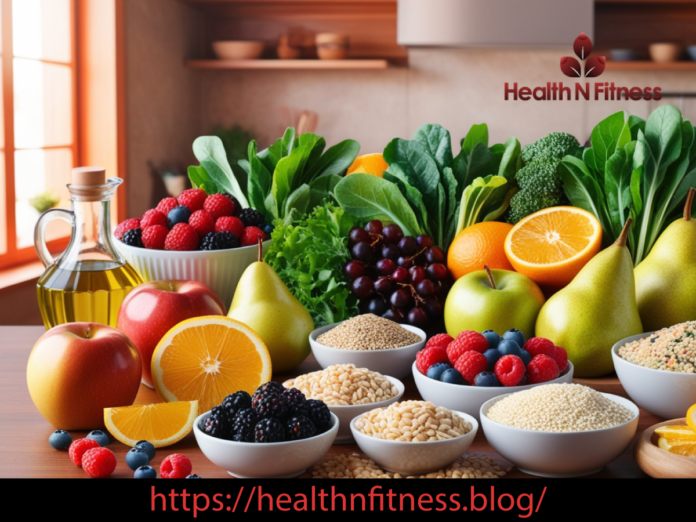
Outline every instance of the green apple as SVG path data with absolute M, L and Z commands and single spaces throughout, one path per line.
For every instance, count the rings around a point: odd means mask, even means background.
M 453 337 L 466 330 L 481 332 L 490 329 L 495 331 L 501 335 L 509 329 L 521 330 L 526 339 L 533 337 L 537 317 L 545 299 L 542 292 L 536 283 L 527 277 L 514 271 L 500 270 L 486 271 L 482 270 L 469 273 L 457 280 L 450 290 L 445 303 L 444 316 L 447 333 Z

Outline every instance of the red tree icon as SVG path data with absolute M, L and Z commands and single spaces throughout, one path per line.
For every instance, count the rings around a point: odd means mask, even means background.
M 604 72 L 605 66 L 605 57 L 601 56 L 588 58 L 592 50 L 592 42 L 583 32 L 574 41 L 573 49 L 578 58 L 580 58 L 581 62 L 573 57 L 562 57 L 560 63 L 561 70 L 567 77 L 583 77 L 581 61 L 584 64 L 584 77 L 598 77 Z

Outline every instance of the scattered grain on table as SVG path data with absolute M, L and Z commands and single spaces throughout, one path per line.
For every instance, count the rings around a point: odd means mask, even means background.
M 696 373 L 696 321 L 692 321 L 675 325 L 661 330 L 642 339 L 628 343 L 618 349 L 618 355 L 629 362 L 649 368 L 659 370 L 692 374 Z
M 397 323 L 393 321 L 379 317 L 373 314 L 363 314 L 350 319 L 324 333 L 317 338 L 317 342 L 325 346 L 348 350 L 379 350 L 399 348 L 415 344 L 422 341 L 420 336 L 404 328 Z

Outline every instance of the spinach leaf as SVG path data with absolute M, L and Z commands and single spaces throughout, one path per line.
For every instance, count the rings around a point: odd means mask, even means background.
M 203 136 L 196 139 L 193 144 L 193 151 L 200 164 L 215 184 L 217 189 L 221 191 L 227 192 L 237 198 L 243 208 L 247 208 L 249 204 L 234 175 L 226 155 L 222 141 L 218 136 Z
M 475 146 L 479 144 L 488 148 L 488 128 L 486 124 L 476 124 L 471 127 L 469 132 L 464 139 L 462 143 L 462 150 L 467 155 L 471 154 Z
M 360 150 L 360 144 L 354 140 L 344 140 L 328 149 L 315 163 L 312 167 L 308 175 L 310 181 L 321 176 L 332 175 L 342 175 L 354 161 Z
M 624 146 L 631 141 L 631 131 L 624 111 L 620 111 L 603 120 L 593 129 L 590 140 L 592 145 L 592 153 L 594 157 L 594 168 L 601 173 L 600 178 L 605 179 L 606 163 L 613 154 L 616 149 Z
M 435 161 L 439 170 L 442 171 L 446 168 L 451 166 L 453 159 L 451 144 L 451 137 L 449 132 L 439 125 L 427 124 L 420 127 L 414 135 L 413 140 L 422 144 L 428 152 L 428 153 Z
M 612 233 L 612 240 L 618 238 L 628 217 L 628 211 L 631 204 L 631 196 L 630 185 L 633 168 L 633 154 L 637 143 L 633 141 L 620 148 L 618 147 L 606 163 L 605 182 L 604 187 L 609 225 Z
M 206 171 L 202 166 L 188 166 L 188 175 L 193 188 L 203 189 L 209 194 L 219 193 L 220 191 L 217 187 L 216 183 L 212 180 Z
M 336 175 L 329 175 L 327 176 L 323 176 L 314 180 L 309 184 L 310 188 L 310 196 L 309 209 L 312 210 L 318 206 L 322 205 L 324 201 L 330 201 L 334 200 L 334 191 L 335 187 L 342 178 Z
M 606 204 L 603 192 L 597 181 L 592 175 L 583 161 L 573 156 L 565 156 L 562 161 L 558 173 L 562 180 L 565 193 L 572 205 L 583 209 L 595 215 L 602 226 L 603 230 L 611 230 L 610 223 L 606 211 Z
M 392 164 L 387 171 L 384 172 L 383 179 L 392 182 L 398 187 L 402 194 L 407 200 L 415 214 L 419 225 L 422 231 L 426 234 L 432 236 L 428 217 L 428 211 L 423 201 L 423 197 L 420 191 L 411 186 L 405 178 L 399 168 L 397 164 Z

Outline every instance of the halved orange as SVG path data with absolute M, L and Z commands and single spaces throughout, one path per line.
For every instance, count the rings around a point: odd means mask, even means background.
M 355 173 L 364 173 L 382 177 L 383 173 L 389 166 L 384 159 L 382 153 L 374 153 L 360 156 L 356 158 L 347 171 L 347 175 Z
M 656 429 L 655 433 L 666 439 L 673 440 L 691 441 L 696 442 L 696 431 L 692 430 L 689 426 L 679 425 L 671 425 L 665 426 Z
M 204 413 L 222 402 L 227 395 L 242 390 L 253 393 L 257 387 L 269 381 L 272 375 L 271 358 L 263 341 L 252 329 L 240 322 L 224 316 L 203 316 L 183 321 L 174 327 L 162 338 L 154 352 L 151 365 L 154 386 L 162 399 L 168 402 L 198 400 L 200 410 Z
M 696 432 L 696 403 L 689 408 L 689 409 L 686 415 L 686 421 L 689 427 Z
M 187 435 L 191 430 L 194 422 L 198 415 L 198 401 L 189 401 L 187 402 L 179 402 L 111 408 L 104 408 L 104 419 L 106 427 L 115 438 L 126 445 L 134 447 L 138 441 L 145 440 L 150 442 L 157 448 L 168 446 L 177 442 Z
M 544 209 L 521 220 L 511 230 L 505 240 L 505 252 L 510 262 L 517 272 L 524 274 L 538 284 L 553 288 L 560 288 L 570 283 L 587 262 L 600 251 L 602 238 L 602 228 L 596 217 L 591 213 L 576 207 L 561 206 Z
M 662 449 L 671 453 L 689 457 L 696 457 L 696 441 L 677 440 L 660 437 L 658 441 L 658 446 Z

